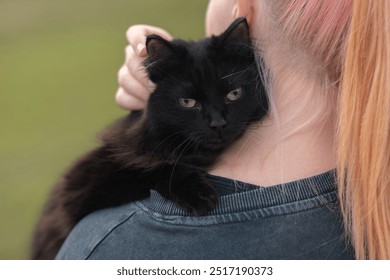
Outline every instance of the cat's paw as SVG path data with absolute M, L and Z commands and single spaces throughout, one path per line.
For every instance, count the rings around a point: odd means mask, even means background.
M 208 211 L 215 208 L 219 197 L 219 195 L 214 188 L 208 181 L 204 180 L 199 181 L 197 180 L 189 179 L 181 182 L 181 187 L 176 189 L 175 198 L 176 203 L 181 207 L 195 215 L 198 216 L 206 215 Z

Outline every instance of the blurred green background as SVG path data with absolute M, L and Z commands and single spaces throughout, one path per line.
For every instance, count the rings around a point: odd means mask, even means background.
M 117 87 L 117 72 L 124 60 L 124 49 L 126 45 L 125 32 L 130 25 L 142 23 L 163 27 L 176 37 L 188 39 L 198 39 L 204 36 L 204 15 L 208 0 L 65 0 L 0 0 L 0 223 L 0 259 L 27 259 L 31 234 L 44 202 L 52 186 L 74 159 L 98 144 L 95 135 L 109 123 L 126 112 L 118 108 L 114 102 L 114 97 Z

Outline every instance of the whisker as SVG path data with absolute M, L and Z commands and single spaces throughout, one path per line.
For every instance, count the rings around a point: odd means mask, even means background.
M 152 153 L 153 153 L 165 142 L 170 138 L 174 136 L 178 136 L 172 140 L 174 140 L 178 137 L 180 133 L 183 133 L 180 131 L 175 133 L 174 133 L 168 136 L 161 141 L 155 148 Z
M 189 140 L 187 139 L 185 140 L 179 145 L 169 154 L 168 159 L 168 160 L 172 158 L 175 158 L 176 151 L 177 151 Z
M 221 76 L 221 80 L 231 77 L 235 75 L 240 75 L 239 77 L 249 70 L 253 69 L 256 67 L 254 66 L 250 66 L 246 68 L 246 69 L 232 73 L 222 77 Z
M 173 166 L 170 178 L 168 188 L 171 195 L 171 186 L 174 173 L 176 167 L 180 159 L 180 158 L 185 151 L 189 144 L 191 144 L 191 142 L 188 138 L 187 140 L 185 140 L 182 144 L 188 141 L 188 142 L 182 151 L 179 155 L 175 162 L 174 166 Z

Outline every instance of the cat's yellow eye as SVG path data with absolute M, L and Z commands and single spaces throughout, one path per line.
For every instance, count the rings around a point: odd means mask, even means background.
M 240 87 L 236 89 L 231 91 L 226 95 L 227 101 L 231 101 L 230 102 L 238 100 L 241 97 L 242 93 L 242 88 Z
M 187 108 L 191 108 L 198 107 L 198 102 L 196 100 L 189 98 L 179 98 L 178 100 L 180 105 L 183 107 Z

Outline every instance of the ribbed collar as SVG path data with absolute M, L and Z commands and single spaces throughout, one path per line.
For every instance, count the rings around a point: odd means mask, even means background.
M 213 215 L 243 212 L 263 208 L 282 205 L 305 200 L 316 197 L 320 197 L 331 192 L 335 192 L 336 188 L 336 176 L 335 169 L 327 172 L 311 177 L 283 184 L 267 187 L 263 187 L 257 186 L 243 182 L 221 177 L 210 175 L 208 176 L 210 181 L 221 194 L 216 208 L 208 214 Z M 190 216 L 191 214 L 178 207 L 175 203 L 163 197 L 155 191 L 152 191 L 150 197 L 141 201 L 142 205 L 152 211 L 164 215 L 171 215 Z M 323 197 L 324 201 L 328 198 Z

